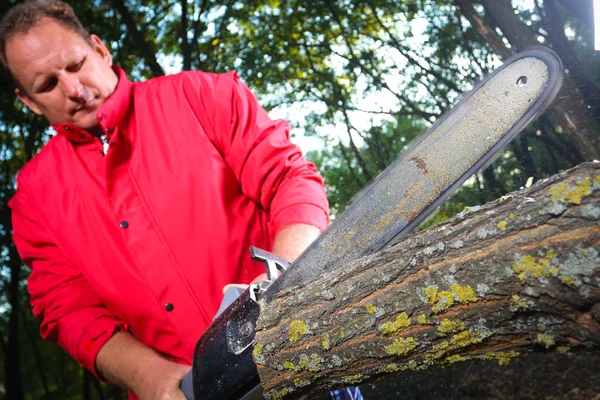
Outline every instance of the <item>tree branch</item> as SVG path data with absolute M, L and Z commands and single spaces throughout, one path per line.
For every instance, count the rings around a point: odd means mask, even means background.
M 131 35 L 134 42 L 139 48 L 152 73 L 155 77 L 165 75 L 165 74 L 162 68 L 159 64 L 156 58 L 156 53 L 145 39 L 141 32 L 139 31 L 133 18 L 126 6 L 123 0 L 111 0 L 114 6 L 120 14 Z
M 409 60 L 411 64 L 417 66 L 424 71 L 429 74 L 430 74 L 439 81 L 442 82 L 457 93 L 461 93 L 461 91 L 455 83 L 443 76 L 437 71 L 431 68 L 428 68 L 422 64 L 408 53 L 400 42 L 399 39 L 394 36 L 391 31 L 383 22 L 378 16 L 375 8 L 370 5 L 372 9 L 373 16 L 374 16 L 378 24 L 384 31 L 390 39 L 390 45 L 395 48 L 398 52 Z
M 485 23 L 481 17 L 474 8 L 471 0 L 453 0 L 460 11 L 476 30 L 479 34 L 490 46 L 495 51 L 503 58 L 507 58 L 511 56 L 512 52 L 504 43 L 499 35 Z

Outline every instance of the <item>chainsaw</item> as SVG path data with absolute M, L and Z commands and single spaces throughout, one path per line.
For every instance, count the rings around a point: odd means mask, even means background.
M 358 258 L 371 254 L 393 244 L 416 227 L 477 171 L 491 164 L 516 135 L 520 132 L 553 101 L 561 85 L 563 78 L 561 61 L 555 53 L 543 47 L 535 47 L 512 57 L 485 79 L 477 84 L 455 107 L 444 115 L 405 152 L 377 177 L 323 233 L 291 264 L 263 250 L 250 248 L 251 257 L 265 264 L 268 279 L 252 285 L 245 291 L 226 293 L 222 306 L 213 322 L 197 343 L 191 372 L 182 383 L 182 388 L 188 399 L 241 399 L 246 400 L 262 398 L 262 388 L 252 355 L 255 327 L 260 311 L 259 300 L 266 303 L 282 292 L 306 284 L 326 271 L 335 270 Z

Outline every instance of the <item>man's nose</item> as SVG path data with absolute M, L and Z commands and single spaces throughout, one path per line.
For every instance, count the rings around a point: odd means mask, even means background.
M 76 76 L 70 76 L 68 75 L 63 77 L 62 82 L 64 92 L 66 96 L 76 101 L 82 99 L 84 91 L 84 87 Z

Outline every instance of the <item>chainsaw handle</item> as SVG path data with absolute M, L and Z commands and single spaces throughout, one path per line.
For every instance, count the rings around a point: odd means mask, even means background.
M 235 287 L 230 287 L 225 291 L 223 299 L 218 310 L 213 319 L 213 321 L 230 305 L 245 291 L 241 288 Z M 180 387 L 184 394 L 187 400 L 194 400 L 193 391 L 193 381 L 192 370 L 190 370 L 186 376 L 181 382 Z
M 182 381 L 180 385 L 180 388 L 184 394 L 187 400 L 193 400 L 193 392 L 192 381 L 193 383 L 192 374 L 192 370 L 190 370 L 186 376 Z

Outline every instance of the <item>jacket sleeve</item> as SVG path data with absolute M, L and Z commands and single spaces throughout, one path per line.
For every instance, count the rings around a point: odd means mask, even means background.
M 327 227 L 329 215 L 327 199 L 322 178 L 318 173 L 314 164 L 305 160 L 299 148 L 289 141 L 290 124 L 283 120 L 271 120 L 256 98 L 239 79 L 236 73 L 230 73 L 215 76 L 214 91 L 216 95 L 214 113 L 215 128 L 211 140 L 219 149 L 239 182 L 245 195 L 259 204 L 269 213 L 271 229 L 274 235 L 287 226 L 298 223 L 313 225 L 322 230 Z
M 127 325 L 119 320 L 104 307 L 102 301 L 88 282 L 66 257 L 47 230 L 43 226 L 37 215 L 36 206 L 31 202 L 20 185 L 19 189 L 9 204 L 12 209 L 13 238 L 21 259 L 31 270 L 27 285 L 34 316 L 41 319 L 40 331 L 43 338 L 55 342 L 83 366 L 100 378 L 95 366 L 95 360 L 97 353 L 114 332 L 128 329 Z

